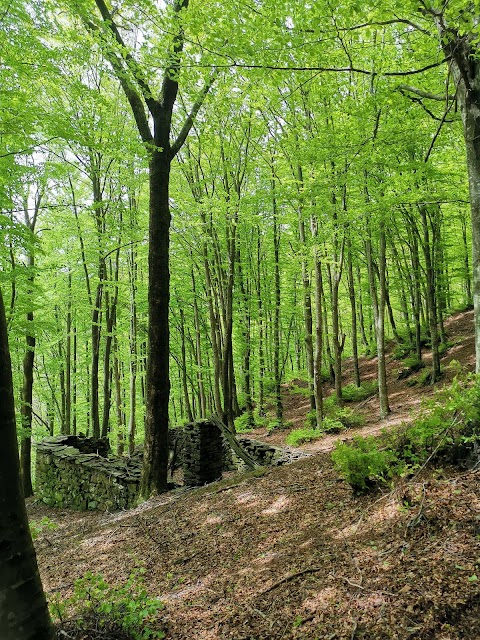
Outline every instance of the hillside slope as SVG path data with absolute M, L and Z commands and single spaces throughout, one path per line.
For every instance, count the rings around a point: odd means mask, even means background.
M 286 467 L 268 469 L 264 475 L 240 474 L 198 490 L 174 492 L 151 500 L 132 511 L 111 514 L 73 513 L 30 503 L 30 515 L 36 521 L 47 515 L 58 527 L 41 531 L 36 543 L 43 582 L 51 597 L 70 594 L 74 580 L 89 571 L 100 572 L 112 583 L 123 583 L 134 566 L 145 566 L 148 591 L 165 602 L 164 623 L 168 638 L 175 640 L 199 639 L 270 640 L 300 639 L 407 638 L 434 639 L 479 638 L 478 621 L 480 610 L 480 471 L 468 472 L 451 469 L 428 471 L 408 482 L 402 482 L 392 491 L 357 497 L 333 469 L 329 453 L 320 449 L 333 446 L 324 442 L 312 457 Z M 472 340 L 468 313 L 451 318 L 451 339 L 456 342 L 444 360 L 455 358 L 471 368 Z M 388 422 L 391 426 L 418 409 L 419 390 L 394 384 L 396 363 L 389 362 L 394 413 Z M 377 423 L 375 399 L 363 406 L 368 421 L 364 431 L 381 428 L 386 423 Z M 287 410 L 301 420 L 296 397 Z M 376 363 L 364 361 L 365 372 Z M 470 328 L 462 335 L 462 326 Z

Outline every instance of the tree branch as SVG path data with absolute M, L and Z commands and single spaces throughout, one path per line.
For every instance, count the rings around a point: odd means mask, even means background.
M 183 28 L 180 24 L 173 38 L 173 48 L 168 66 L 166 68 L 162 84 L 161 97 L 161 105 L 167 112 L 171 113 L 176 99 L 178 88 L 178 77 L 180 70 L 180 56 L 183 50 L 184 42 L 184 35 Z M 173 10 L 175 20 L 179 22 L 181 10 L 188 7 L 189 0 L 174 0 Z
M 380 77 L 400 77 L 420 74 L 424 72 L 438 67 L 451 60 L 451 56 L 448 56 L 439 61 L 417 69 L 401 71 L 372 72 L 371 70 L 353 67 L 349 67 L 297 66 L 284 66 L 253 64 L 249 64 L 234 62 L 232 64 L 220 65 L 215 65 L 220 68 L 262 69 L 265 70 L 291 71 L 306 72 L 322 72 L 345 73 L 354 73 L 371 76 Z
M 183 126 L 171 148 L 172 157 L 174 157 L 179 151 L 183 145 L 193 125 L 195 118 L 204 102 L 206 97 L 214 83 L 219 73 L 218 69 L 215 69 L 210 78 L 203 88 L 186 119 Z
M 427 99 L 443 102 L 455 100 L 456 95 L 434 94 L 426 91 L 406 84 L 402 84 L 397 87 L 402 93 L 405 92 L 412 93 L 421 97 Z
M 143 102 L 141 97 L 132 85 L 129 79 L 129 74 L 123 64 L 123 60 L 112 50 L 106 50 L 105 56 L 111 65 L 129 103 L 140 135 L 144 143 L 151 143 L 153 140 L 153 136 L 149 126 Z M 99 27 L 91 21 L 83 18 L 85 26 L 93 33 L 99 33 Z
M 143 72 L 136 61 L 128 50 L 125 44 L 116 24 L 113 19 L 112 15 L 105 4 L 104 0 L 94 0 L 102 17 L 104 23 L 112 33 L 117 43 L 125 53 L 125 60 L 128 67 L 132 73 L 137 83 L 141 90 L 144 99 L 151 113 L 156 104 Z

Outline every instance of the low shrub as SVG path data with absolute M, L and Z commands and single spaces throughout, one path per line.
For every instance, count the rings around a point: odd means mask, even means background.
M 159 613 L 164 607 L 159 599 L 149 597 L 144 586 L 143 569 L 137 569 L 132 572 L 124 585 L 119 587 L 110 585 L 101 575 L 89 573 L 75 582 L 73 595 L 65 601 L 50 602 L 51 613 L 57 627 L 67 634 L 66 637 L 80 640 L 99 637 L 111 639 L 151 640 L 165 638 L 165 634 L 160 628 Z
M 47 517 L 46 516 L 39 521 L 29 521 L 30 532 L 33 540 L 36 540 L 41 532 L 44 530 L 52 530 L 57 529 L 58 525 Z
M 313 409 L 307 413 L 305 420 L 305 427 L 307 428 L 314 429 L 317 425 L 317 416 L 316 411 L 317 410 Z
M 454 343 L 450 341 L 444 341 L 446 342 L 441 342 L 438 347 L 438 351 L 440 356 L 443 356 L 453 345 L 454 347 Z
M 322 421 L 320 426 L 320 430 L 326 433 L 338 433 L 344 430 L 345 426 L 340 419 L 333 417 L 325 416 Z
M 360 387 L 358 387 L 352 383 L 345 385 L 342 389 L 342 398 L 344 402 L 358 402 L 368 398 L 374 395 L 378 392 L 378 382 L 374 380 L 372 381 L 368 381 L 362 382 Z
M 383 481 L 394 476 L 410 474 L 429 462 L 440 460 L 450 462 L 465 462 L 472 450 L 480 439 L 480 382 L 475 376 L 469 375 L 462 381 L 455 377 L 451 386 L 440 390 L 433 398 L 424 402 L 422 416 L 412 424 L 399 433 L 376 439 L 372 437 L 364 438 L 358 437 L 354 439 L 352 444 L 339 443 L 332 454 L 332 458 L 337 468 L 345 479 L 357 490 L 362 491 L 375 482 Z
M 396 459 L 392 452 L 380 449 L 378 441 L 374 436 L 364 438 L 360 437 L 354 438 L 352 444 L 337 443 L 332 455 L 332 459 L 337 469 L 348 483 L 357 491 L 364 491 L 380 481 L 384 481 L 388 478 L 391 466 Z
M 276 430 L 287 430 L 291 427 L 293 423 L 290 421 L 286 421 L 280 420 L 277 418 L 267 420 L 266 427 L 269 432 Z
M 345 428 L 351 428 L 363 426 L 365 422 L 365 417 L 352 409 L 348 407 L 336 407 L 336 408 L 332 415 L 337 421 L 340 421 Z
M 301 429 L 296 429 L 291 431 L 288 435 L 286 439 L 286 443 L 291 446 L 295 446 L 319 439 L 324 436 L 324 431 L 320 429 L 305 428 Z

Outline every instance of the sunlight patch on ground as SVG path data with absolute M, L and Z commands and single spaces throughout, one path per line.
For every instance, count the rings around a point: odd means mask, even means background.
M 371 610 L 386 604 L 387 603 L 387 599 L 384 594 L 380 593 L 372 593 L 364 596 L 360 594 L 356 601 L 356 606 L 360 609 L 365 610 Z
M 166 593 L 162 593 L 159 597 L 162 602 L 169 603 L 173 603 L 179 600 L 183 600 L 198 596 L 203 591 L 213 591 L 209 586 L 212 582 L 213 577 L 210 573 L 205 578 L 197 580 L 195 583 L 185 586 L 181 589 L 177 590 L 172 590 Z
M 303 607 L 309 612 L 316 612 L 320 611 L 325 610 L 330 606 L 332 602 L 336 602 L 338 597 L 337 589 L 330 587 L 326 587 L 320 591 L 310 597 L 303 602 Z
M 290 503 L 290 499 L 286 496 L 282 494 L 269 508 L 262 510 L 262 514 L 268 515 L 272 515 L 280 512 L 284 510 Z
M 274 558 L 278 556 L 278 552 L 266 552 L 261 554 L 259 554 L 261 555 L 254 559 L 254 563 L 258 564 L 263 565 L 270 563 Z
M 111 538 L 107 537 L 113 532 L 111 531 L 103 531 L 100 535 L 93 537 L 87 538 L 79 543 L 79 546 L 87 549 L 90 548 L 95 548 L 100 554 L 103 550 L 106 552 L 117 545 L 118 541 L 115 537 Z
M 220 515 L 212 515 L 207 517 L 204 523 L 205 524 L 209 525 L 214 524 L 218 524 L 222 522 L 224 518 Z
M 260 504 L 259 496 L 253 492 L 248 490 L 238 494 L 235 501 L 239 504 L 247 504 L 250 506 L 254 506 Z
M 399 511 L 397 503 L 394 501 L 390 501 L 383 505 L 379 505 L 376 510 L 366 515 L 360 523 L 358 521 L 347 526 L 332 535 L 333 539 L 340 540 L 354 535 L 359 531 L 366 528 L 370 529 L 383 522 L 395 519 L 399 517 Z

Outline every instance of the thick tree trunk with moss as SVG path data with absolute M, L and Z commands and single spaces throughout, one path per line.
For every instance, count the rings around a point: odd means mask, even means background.
M 170 293 L 169 246 L 170 213 L 169 200 L 169 182 L 171 161 L 166 152 L 157 150 L 152 153 L 150 164 L 149 254 L 148 319 L 148 345 L 144 457 L 141 485 L 141 492 L 144 497 L 167 490 L 168 452 L 168 426 L 169 422 L 168 409 L 170 389 L 169 366 L 169 305 Z
M 15 415 L 10 356 L 8 347 L 7 330 L 3 300 L 0 291 L 0 434 L 2 445 L 0 449 L 0 601 L 0 639 L 5 640 L 54 640 L 54 635 L 39 575 L 35 553 L 31 538 L 20 480 L 20 472 L 15 422 Z

